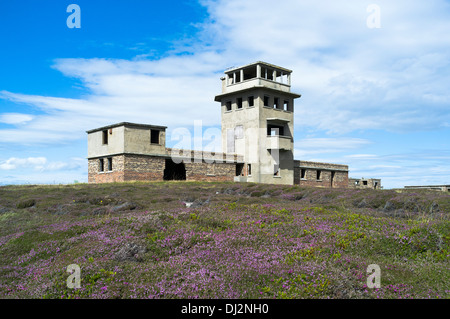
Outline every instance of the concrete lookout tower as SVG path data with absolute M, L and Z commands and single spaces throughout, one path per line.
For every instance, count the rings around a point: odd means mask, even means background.
M 277 184 L 294 184 L 293 136 L 294 132 L 294 100 L 302 95 L 291 92 L 291 70 L 259 61 L 254 63 L 235 68 L 231 68 L 225 71 L 225 77 L 222 77 L 222 93 L 215 96 L 215 100 L 221 104 L 222 146 L 223 153 L 242 155 L 244 163 L 237 167 L 235 181 Z

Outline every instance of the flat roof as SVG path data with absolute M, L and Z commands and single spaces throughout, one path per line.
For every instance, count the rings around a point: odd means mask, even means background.
M 166 126 L 153 125 L 147 124 L 142 124 L 126 122 L 122 122 L 114 124 L 113 124 L 106 126 L 101 127 L 86 131 L 87 134 L 99 131 L 104 130 L 110 129 L 116 127 L 123 126 L 149 129 L 147 128 L 154 129 L 158 129 L 163 130 L 167 128 Z
M 271 68 L 276 69 L 287 72 L 288 73 L 292 73 L 292 70 L 282 67 L 276 65 L 261 61 L 257 61 L 252 63 L 237 67 L 232 67 L 224 71 L 225 74 L 231 72 L 244 68 L 254 65 L 261 64 L 267 66 Z

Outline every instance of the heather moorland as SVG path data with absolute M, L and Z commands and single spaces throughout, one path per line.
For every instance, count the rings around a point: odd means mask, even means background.
M 0 298 L 233 298 L 356 298 L 434 298 L 450 298 L 450 194 L 436 191 L 417 191 L 326 189 L 254 184 L 183 182 L 157 182 L 153 183 L 137 183 L 0 186 Z M 373 263 L 380 267 L 381 288 L 367 287 L 367 267 Z M 67 266 L 74 264 L 80 266 L 81 288 L 69 288 Z

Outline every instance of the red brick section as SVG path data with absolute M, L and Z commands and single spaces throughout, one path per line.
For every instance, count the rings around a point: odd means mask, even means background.
M 234 181 L 235 169 L 236 164 L 228 163 L 185 163 L 186 171 L 186 180 L 193 181 Z
M 166 157 L 154 156 L 144 156 L 138 155 L 125 154 L 121 155 L 112 156 L 113 164 L 113 171 L 107 171 L 107 157 L 104 157 L 105 169 L 102 173 L 99 168 L 100 159 L 89 159 L 88 164 L 88 179 L 89 183 L 101 183 L 131 181 L 162 181 L 164 176 L 165 162 Z M 186 180 L 193 181 L 233 181 L 235 173 L 235 163 L 207 163 L 203 162 L 199 163 L 191 162 L 193 163 L 185 163 L 186 171 Z

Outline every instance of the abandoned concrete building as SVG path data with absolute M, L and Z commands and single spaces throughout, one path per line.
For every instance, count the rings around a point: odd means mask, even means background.
M 371 178 L 367 179 L 363 178 L 359 179 L 353 178 L 349 178 L 349 188 L 364 189 L 382 189 L 381 183 L 381 179 L 375 179 Z
M 291 70 L 259 61 L 248 65 L 226 70 L 222 79 L 222 92 L 215 96 L 215 101 L 221 104 L 221 127 L 222 153 L 212 153 L 194 150 L 178 150 L 166 147 L 166 126 L 160 126 L 123 122 L 86 131 L 88 135 L 88 182 L 93 183 L 132 181 L 161 181 L 165 180 L 222 181 L 248 182 L 342 188 L 359 187 L 348 176 L 349 170 L 347 165 L 294 160 L 293 154 L 294 146 L 294 100 L 302 96 L 291 91 Z M 376 188 L 381 186 L 380 180 L 370 180 L 370 186 L 362 181 L 361 186 Z

